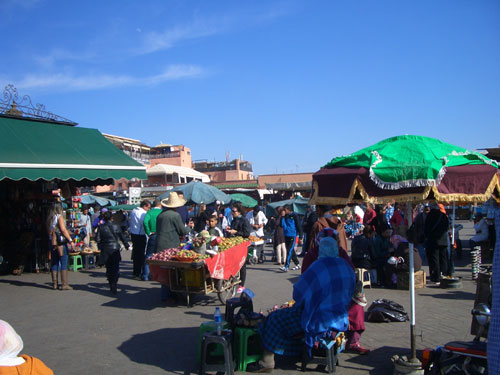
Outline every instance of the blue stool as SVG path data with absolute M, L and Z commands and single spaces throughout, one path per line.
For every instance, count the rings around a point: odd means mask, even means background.
M 231 331 L 227 330 L 223 330 L 220 336 L 213 332 L 203 334 L 202 343 L 201 362 L 200 375 L 204 375 L 208 371 L 225 372 L 226 375 L 234 375 L 234 364 L 232 356 L 231 343 Z M 221 346 L 223 351 L 222 362 L 216 357 L 210 355 L 208 348 L 209 344 L 215 344 Z
M 309 356 L 309 349 L 305 343 L 304 344 L 303 356 L 301 368 L 302 373 L 306 371 L 306 366 L 311 363 L 316 364 L 321 364 L 325 365 L 329 374 L 331 375 L 336 372 L 336 367 L 338 364 L 338 354 L 344 350 L 345 346 L 345 336 L 343 332 L 339 332 L 334 339 L 321 339 L 319 342 L 319 349 L 312 348 L 311 356 Z
M 82 254 L 83 264 L 83 268 L 86 270 L 93 268 L 96 268 L 96 255 L 92 254 Z

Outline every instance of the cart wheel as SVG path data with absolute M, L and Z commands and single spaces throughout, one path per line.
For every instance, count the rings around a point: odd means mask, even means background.
M 216 288 L 218 297 L 220 301 L 223 305 L 225 305 L 227 300 L 228 299 L 232 298 L 236 293 L 237 287 L 237 285 L 233 285 L 233 284 L 231 280 L 217 280 L 216 283 Z
M 255 256 L 253 256 L 249 258 L 248 259 L 249 264 L 257 264 L 258 260 L 259 259 Z

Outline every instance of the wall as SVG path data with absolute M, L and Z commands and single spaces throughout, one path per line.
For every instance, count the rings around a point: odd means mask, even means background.
M 298 182 L 312 182 L 312 173 L 297 173 L 293 174 L 281 174 L 259 175 L 258 178 L 258 183 L 260 188 L 265 188 L 265 184 L 277 183 Z

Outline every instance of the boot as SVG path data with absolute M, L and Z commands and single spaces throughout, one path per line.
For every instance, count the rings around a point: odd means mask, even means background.
M 115 282 L 108 280 L 108 281 L 110 288 L 110 292 L 113 294 L 117 294 L 117 282 Z
M 56 271 L 51 271 L 52 279 L 52 285 L 53 283 L 52 289 L 57 290 L 58 288 L 58 272 Z
M 61 290 L 70 290 L 74 289 L 68 284 L 68 271 L 66 270 L 61 270 L 61 275 L 62 285 Z

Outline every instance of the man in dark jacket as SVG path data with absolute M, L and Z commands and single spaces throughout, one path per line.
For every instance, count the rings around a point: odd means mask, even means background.
M 427 242 L 426 252 L 430 271 L 430 277 L 432 282 L 440 282 L 441 274 L 447 274 L 447 254 L 449 222 L 447 216 L 440 211 L 438 207 L 432 207 L 425 220 L 424 234 Z
M 233 237 L 240 236 L 246 238 L 250 235 L 251 229 L 250 223 L 248 221 L 243 215 L 243 210 L 242 206 L 240 202 L 236 202 L 231 208 L 231 212 L 233 219 L 231 223 L 231 226 L 226 228 L 226 233 L 227 231 L 229 237 Z M 242 293 L 245 288 L 246 274 L 246 262 L 240 270 L 240 286 L 237 291 L 237 293 Z
M 292 206 L 288 204 L 284 206 L 285 216 L 281 220 L 281 224 L 283 228 L 285 239 L 285 243 L 287 251 L 287 258 L 284 266 L 280 268 L 283 272 L 287 272 L 289 268 L 290 264 L 290 260 L 294 260 L 293 261 L 295 265 L 291 270 L 300 270 L 300 263 L 297 256 L 295 250 L 297 237 L 300 238 L 302 237 L 302 230 L 298 216 L 295 212 L 293 212 Z

